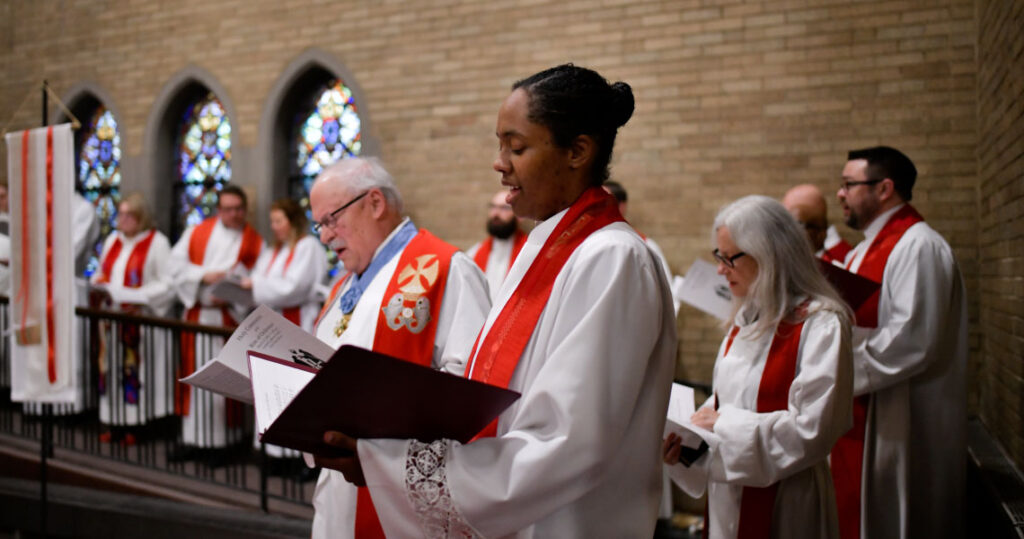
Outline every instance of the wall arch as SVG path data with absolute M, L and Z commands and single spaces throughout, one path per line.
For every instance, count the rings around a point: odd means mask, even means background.
M 232 124 L 231 142 L 233 166 L 239 145 L 238 130 L 239 121 L 233 101 L 224 86 L 209 72 L 197 65 L 188 65 L 173 76 L 165 83 L 154 102 L 146 121 L 143 143 L 143 152 L 147 161 L 148 189 L 145 194 L 154 204 L 154 213 L 159 226 L 163 231 L 173 233 L 174 185 L 177 178 L 175 170 L 175 145 L 179 121 L 189 103 L 209 92 L 213 92 L 221 102 Z M 233 169 L 232 180 L 234 184 L 237 169 Z M 161 204 L 156 201 L 168 201 Z M 246 185 L 239 183 L 242 188 Z
M 290 147 L 293 142 L 290 137 L 295 116 L 310 90 L 334 78 L 340 78 L 351 91 L 358 108 L 361 125 L 362 155 L 380 156 L 379 140 L 374 136 L 368 100 L 360 86 L 357 77 L 332 55 L 320 49 L 312 48 L 303 52 L 288 64 L 272 87 L 266 98 L 259 125 L 259 148 L 264 161 L 261 168 L 266 171 L 265 183 L 262 190 L 265 196 L 261 197 L 268 209 L 271 200 L 288 195 L 288 178 L 290 171 Z

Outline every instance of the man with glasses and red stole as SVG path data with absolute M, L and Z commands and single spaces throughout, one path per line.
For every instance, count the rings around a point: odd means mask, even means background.
M 169 264 L 173 289 L 186 308 L 184 320 L 210 326 L 233 327 L 245 316 L 244 308 L 228 304 L 210 294 L 209 286 L 227 277 L 228 273 L 246 277 L 257 261 L 263 244 L 262 237 L 247 223 L 247 197 L 241 189 L 229 184 L 218 193 L 217 214 L 186 230 L 172 249 Z M 221 449 L 241 440 L 241 407 L 237 403 L 179 382 L 176 387 L 175 410 L 182 418 L 182 440 L 185 447 L 172 455 L 174 461 L 200 456 L 196 449 Z M 182 364 L 177 378 L 186 377 L 217 355 L 223 343 L 218 337 L 210 347 L 193 333 L 182 333 Z
M 909 158 L 896 149 L 882 146 L 849 152 L 837 195 L 848 226 L 864 232 L 865 238 L 845 259 L 848 270 L 881 283 L 880 291 L 856 311 L 853 345 L 855 407 L 854 428 L 838 441 L 830 457 L 837 497 L 841 531 L 843 539 L 901 537 L 963 537 L 966 460 L 966 401 L 967 317 L 962 279 L 950 246 L 909 203 L 917 172 Z
M 522 396 L 467 444 L 446 440 L 353 439 L 340 432 L 325 432 L 325 443 L 356 451 L 353 457 L 319 458 L 320 464 L 341 471 L 350 482 L 367 485 L 388 537 L 652 537 L 663 483 L 659 451 L 676 349 L 675 320 L 668 283 L 654 255 L 620 215 L 614 198 L 602 189 L 617 131 L 633 114 L 633 93 L 626 83 L 610 84 L 595 71 L 568 64 L 549 69 L 517 82 L 499 109 L 496 132 L 500 148 L 494 166 L 508 192 L 505 198 L 519 217 L 539 220 L 513 264 L 478 337 L 466 377 L 519 392 Z
M 332 346 L 353 345 L 462 376 L 474 341 L 490 307 L 485 278 L 473 261 L 455 247 L 418 228 L 403 215 L 402 200 L 391 176 L 375 158 L 346 158 L 328 167 L 318 176 L 310 194 L 312 215 L 321 241 L 337 253 L 349 273 L 338 280 L 322 310 L 315 329 L 315 336 Z M 313 497 L 314 508 L 313 537 L 384 537 L 369 491 L 349 484 L 336 470 L 322 470 Z

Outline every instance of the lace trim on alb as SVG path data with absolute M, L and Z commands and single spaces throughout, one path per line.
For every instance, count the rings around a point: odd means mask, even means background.
M 429 444 L 413 440 L 410 444 L 407 454 L 405 480 L 406 488 L 410 502 L 419 519 L 426 536 L 432 538 L 465 538 L 478 537 L 462 517 L 453 503 L 447 484 L 445 464 L 448 444 L 442 440 L 435 441 Z

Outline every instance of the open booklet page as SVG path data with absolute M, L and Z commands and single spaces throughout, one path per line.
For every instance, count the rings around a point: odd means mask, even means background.
M 210 285 L 208 290 L 211 295 L 228 303 L 246 308 L 252 307 L 254 303 L 252 290 L 243 288 L 239 281 L 229 278 L 225 278 Z
M 248 354 L 251 383 L 254 400 L 257 432 L 261 434 L 271 425 L 294 398 L 315 376 L 317 370 L 299 364 L 281 360 L 250 351 Z
M 334 351 L 331 347 L 286 319 L 268 307 L 261 305 L 242 321 L 220 351 L 219 355 L 191 375 L 180 381 L 253 405 L 253 396 L 249 377 L 248 352 L 252 350 L 265 355 L 317 368 L 330 358 Z
M 723 275 L 718 275 L 715 265 L 701 259 L 696 259 L 687 272 L 678 290 L 678 298 L 688 304 L 721 320 L 727 320 L 732 310 L 732 297 L 727 280 Z

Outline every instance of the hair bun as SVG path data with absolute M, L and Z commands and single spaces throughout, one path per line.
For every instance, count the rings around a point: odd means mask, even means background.
M 629 121 L 634 111 L 635 103 L 633 93 L 631 87 L 627 83 L 619 81 L 611 85 L 612 97 L 610 109 L 611 115 L 611 123 L 616 128 L 620 127 Z

